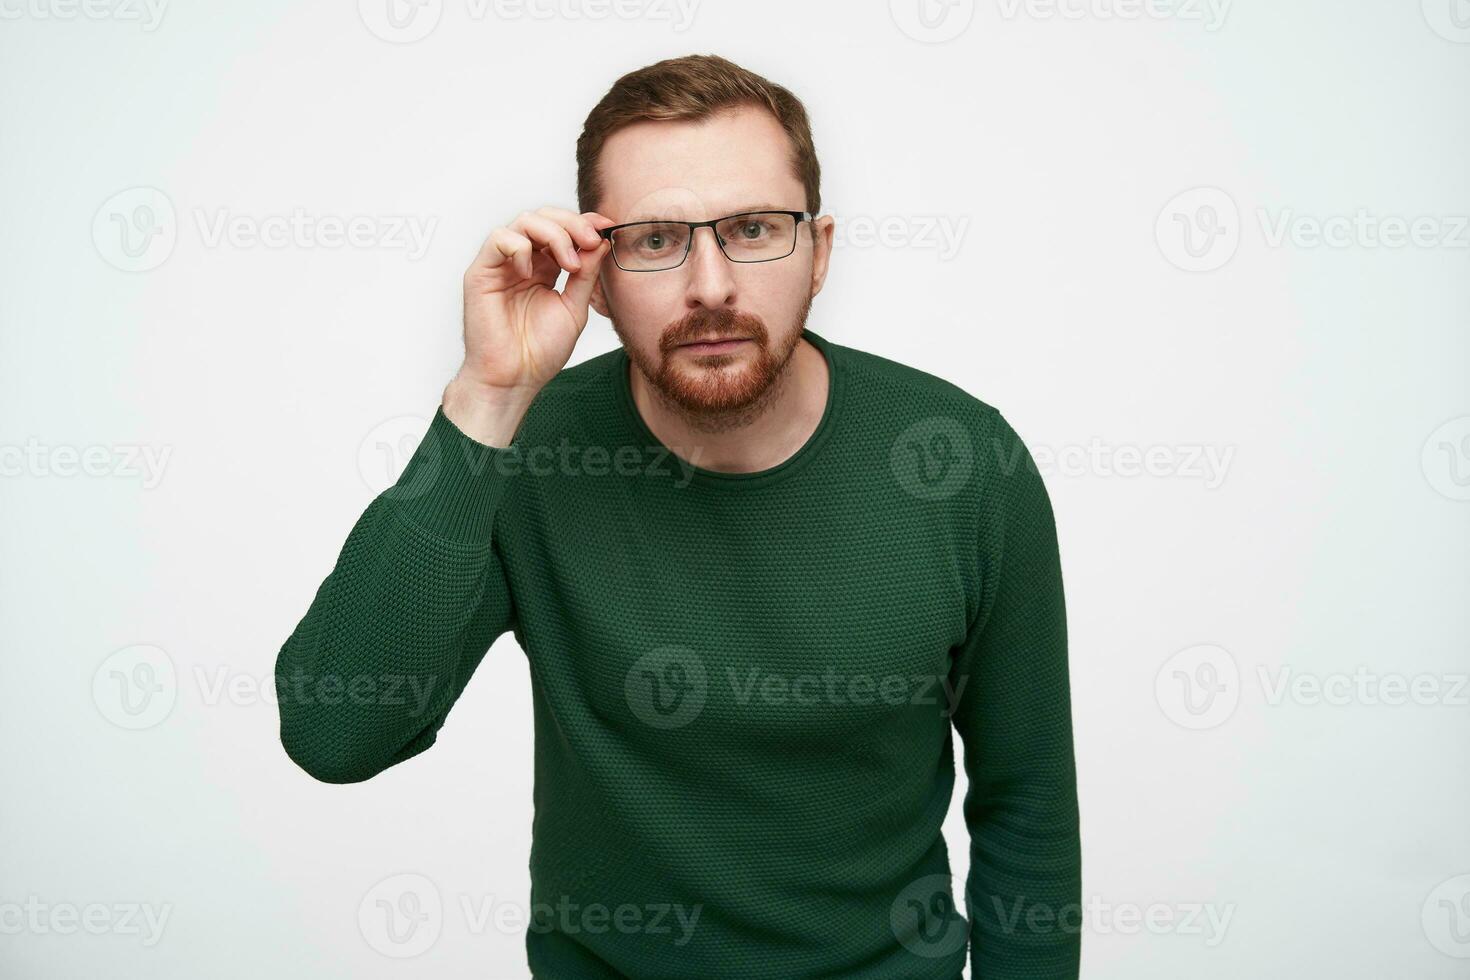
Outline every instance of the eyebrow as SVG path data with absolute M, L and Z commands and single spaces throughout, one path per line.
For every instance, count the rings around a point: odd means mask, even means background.
M 772 210 L 804 210 L 800 208 L 787 208 L 783 205 L 765 202 L 738 205 L 732 210 L 723 213 L 719 217 L 753 211 Z M 626 223 L 647 221 L 670 220 L 661 214 L 648 214 L 641 216 L 624 219 Z

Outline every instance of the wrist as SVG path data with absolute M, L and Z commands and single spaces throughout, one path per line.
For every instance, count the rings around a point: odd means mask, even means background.
M 489 386 L 457 375 L 445 388 L 442 401 L 443 414 L 465 435 L 488 447 L 505 448 L 510 445 L 526 412 L 538 392 L 533 388 L 504 388 Z

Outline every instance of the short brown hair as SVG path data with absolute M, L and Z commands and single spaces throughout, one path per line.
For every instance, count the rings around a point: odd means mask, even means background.
M 792 172 L 804 184 L 807 212 L 818 215 L 820 206 L 820 171 L 805 107 L 788 89 L 715 54 L 671 58 L 635 70 L 620 77 L 587 116 L 576 145 L 578 209 L 582 212 L 596 210 L 604 190 L 598 166 L 599 155 L 607 138 L 619 129 L 642 120 L 696 120 L 742 105 L 752 105 L 769 110 L 783 127 L 792 145 Z

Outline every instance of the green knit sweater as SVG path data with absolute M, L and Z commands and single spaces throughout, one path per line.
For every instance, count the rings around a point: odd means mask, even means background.
M 806 332 L 829 364 L 829 399 L 814 435 L 788 460 L 758 474 L 705 470 L 662 447 L 635 410 L 622 348 L 563 370 L 536 398 L 509 448 L 485 447 L 464 435 L 439 411 L 397 483 L 370 502 L 276 663 L 282 742 L 290 758 L 319 781 L 362 781 L 429 748 L 492 641 L 511 630 L 529 662 L 536 735 L 528 965 L 539 980 L 957 979 L 970 952 L 972 980 L 1076 978 L 1080 951 L 1080 852 L 1062 580 L 1051 501 L 1027 448 L 999 412 L 944 380 Z M 970 842 L 969 921 L 955 901 L 942 827 L 955 777 L 951 726 L 963 738 Z

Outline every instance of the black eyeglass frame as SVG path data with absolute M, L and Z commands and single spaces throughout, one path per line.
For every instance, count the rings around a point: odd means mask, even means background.
M 612 249 L 614 261 L 620 269 L 627 272 L 644 273 L 668 271 L 682 266 L 691 251 L 696 229 L 703 227 L 710 227 L 721 251 L 729 261 L 741 264 L 755 264 L 783 259 L 794 253 L 801 223 L 814 221 L 814 215 L 805 211 L 770 209 L 757 209 L 723 216 L 717 219 L 695 222 L 666 219 L 648 219 L 616 225 L 599 230 L 599 236 L 611 242 L 612 233 L 624 228 L 650 224 L 679 224 L 689 228 L 685 249 L 677 264 L 656 269 L 629 269 L 618 263 L 615 246 Z M 763 259 L 738 259 L 731 257 L 724 247 L 725 243 L 716 227 L 720 223 L 735 218 L 759 214 L 783 214 L 797 219 L 790 250 L 782 255 Z

